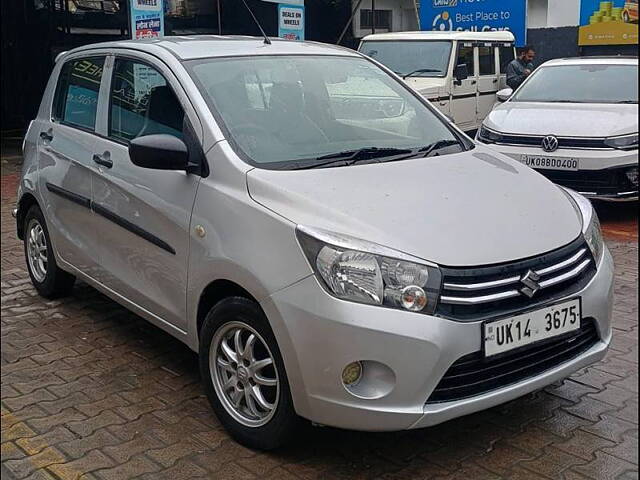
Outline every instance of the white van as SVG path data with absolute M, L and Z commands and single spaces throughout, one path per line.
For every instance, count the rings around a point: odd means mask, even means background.
M 442 32 L 421 31 L 375 34 L 364 37 L 359 46 L 360 52 L 378 61 L 405 79 L 406 83 L 434 104 L 463 130 L 476 130 L 497 101 L 496 93 L 506 86 L 506 66 L 515 58 L 514 35 L 509 31 L 491 32 Z

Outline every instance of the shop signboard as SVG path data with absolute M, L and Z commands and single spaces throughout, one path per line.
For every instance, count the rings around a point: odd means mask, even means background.
M 278 4 L 278 25 L 279 23 L 278 34 L 279 37 L 291 40 L 304 40 L 305 32 L 304 6 L 289 4 Z
M 473 32 L 492 31 L 509 31 L 513 33 L 516 39 L 516 45 L 523 46 L 526 41 L 526 24 L 527 4 L 526 0 L 421 0 L 420 5 L 420 21 L 422 30 L 449 31 L 469 31 Z
M 133 39 L 140 39 L 160 37 L 164 35 L 164 15 L 163 0 L 131 0 L 130 15 L 131 13 L 131 31 Z
M 636 44 L 638 44 L 638 0 L 618 0 L 612 1 L 590 0 L 581 0 L 581 9 L 579 33 L 579 46 Z

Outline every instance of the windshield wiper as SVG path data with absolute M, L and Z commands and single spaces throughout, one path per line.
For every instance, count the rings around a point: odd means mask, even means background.
M 324 168 L 334 166 L 350 166 L 362 161 L 367 161 L 372 159 L 409 154 L 413 150 L 407 149 L 376 147 L 366 147 L 364 148 L 344 151 L 320 156 L 313 159 L 306 159 L 300 161 L 288 169 L 296 170 L 320 168 Z
M 375 163 L 383 163 L 403 160 L 416 157 L 425 158 L 430 156 L 439 150 L 455 145 L 463 145 L 457 140 L 450 140 L 440 140 L 424 147 L 409 149 L 371 147 L 334 153 L 310 159 L 302 160 L 291 165 L 287 165 L 284 169 L 291 170 L 299 170 L 321 168 L 325 168 L 337 166 L 351 166 L 361 162 L 374 160 Z M 313 160 L 320 160 L 320 162 L 313 163 Z
M 440 140 L 433 143 L 418 150 L 421 157 L 425 158 L 430 156 L 433 154 L 437 155 L 437 151 L 452 146 L 457 145 L 461 146 L 461 142 L 457 140 L 447 139 L 449 140 Z
M 418 69 L 406 74 L 402 75 L 402 78 L 405 79 L 419 73 L 441 73 L 442 71 L 438 69 L 434 69 L 426 68 L 424 69 Z
M 617 104 L 638 104 L 638 101 L 636 100 L 624 100 L 615 102 Z

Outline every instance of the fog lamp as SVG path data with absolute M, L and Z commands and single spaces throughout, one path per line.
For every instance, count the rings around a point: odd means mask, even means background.
M 636 187 L 638 186 L 638 167 L 633 167 L 628 169 L 627 169 L 625 173 L 630 182 Z
M 427 297 L 425 291 L 421 287 L 415 286 L 409 286 L 402 289 L 401 300 L 402 305 L 406 310 L 413 311 L 420 311 L 424 309 L 427 304 Z
M 360 361 L 349 363 L 343 370 L 342 375 L 342 379 L 343 383 L 347 386 L 353 385 L 359 381 L 362 375 L 362 365 Z

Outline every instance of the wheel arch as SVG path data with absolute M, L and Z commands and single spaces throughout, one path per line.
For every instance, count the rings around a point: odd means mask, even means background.
M 26 215 L 30 208 L 34 205 L 38 206 L 42 210 L 36 198 L 33 194 L 29 192 L 25 192 L 21 197 L 18 203 L 17 210 L 16 221 L 17 235 L 20 240 L 24 240 L 24 223 Z
M 236 282 L 226 279 L 216 279 L 208 284 L 203 290 L 199 298 L 196 316 L 196 334 L 199 341 L 202 327 L 207 314 L 218 302 L 226 298 L 233 297 L 242 297 L 253 301 L 259 306 L 258 300 L 251 293 Z

